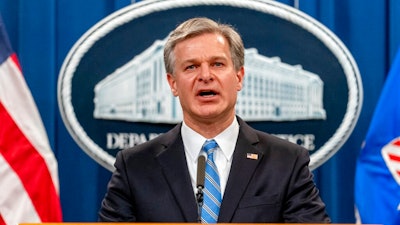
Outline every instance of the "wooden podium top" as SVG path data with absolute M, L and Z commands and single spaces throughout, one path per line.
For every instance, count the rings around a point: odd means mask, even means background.
M 47 225 L 64 225 L 62 224 L 69 225 L 174 225 L 178 224 L 193 225 L 198 225 L 198 223 L 147 223 L 138 223 L 134 222 L 130 223 L 122 222 L 115 223 L 99 222 L 91 223 L 93 222 L 65 222 L 63 223 L 22 223 L 19 225 L 36 225 L 40 224 Z M 252 224 L 263 225 L 261 224 L 276 225 L 281 225 L 283 224 L 273 223 L 218 223 L 218 225 L 237 225 Z M 296 225 L 325 225 L 327 224 L 307 223 L 296 223 Z M 356 225 L 354 224 L 336 224 L 339 225 Z M 331 225 L 336 225 L 332 223 Z

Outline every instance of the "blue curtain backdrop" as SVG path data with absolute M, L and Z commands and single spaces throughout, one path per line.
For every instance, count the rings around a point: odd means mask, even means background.
M 131 0 L 41 0 L 37 1 L 21 0 L 0 0 L 0 10 L 13 46 L 19 57 L 23 72 L 37 104 L 47 130 L 51 144 L 59 163 L 60 189 L 64 218 L 65 222 L 89 222 L 96 221 L 98 208 L 106 190 L 106 186 L 111 174 L 83 152 L 74 142 L 64 126 L 58 110 L 57 99 L 57 81 L 60 68 L 69 50 L 85 31 L 111 13 L 130 4 Z M 386 75 L 400 42 L 400 1 L 392 0 L 313 0 L 279 1 L 292 6 L 297 4 L 300 10 L 310 15 L 331 29 L 345 44 L 353 55 L 359 67 L 364 87 L 364 104 L 357 126 L 347 142 L 335 156 L 315 171 L 316 181 L 334 223 L 354 223 L 354 198 L 353 194 L 354 184 L 355 163 Z

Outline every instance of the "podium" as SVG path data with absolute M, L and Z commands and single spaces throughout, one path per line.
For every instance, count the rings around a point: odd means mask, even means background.
M 124 222 L 76 222 L 66 222 L 62 223 L 22 223 L 18 225 L 199 225 L 199 223 L 149 223 L 151 222 L 146 223 L 138 222 L 140 223 L 132 222 L 130 223 Z M 216 225 L 268 225 L 283 225 L 280 223 L 219 223 Z M 296 223 L 296 225 L 325 225 L 327 224 L 309 223 Z M 330 225 L 356 225 L 354 224 L 344 224 L 346 223 L 335 224 L 331 223 Z

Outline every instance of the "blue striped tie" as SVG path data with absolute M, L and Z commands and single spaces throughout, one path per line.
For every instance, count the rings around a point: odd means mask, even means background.
M 213 140 L 207 140 L 201 149 L 207 153 L 207 158 L 205 172 L 205 176 L 204 199 L 204 203 L 201 214 L 201 219 L 202 223 L 216 223 L 218 218 L 221 202 L 221 197 L 220 182 L 218 174 L 217 168 L 214 162 L 213 155 L 214 151 L 218 148 L 218 144 Z

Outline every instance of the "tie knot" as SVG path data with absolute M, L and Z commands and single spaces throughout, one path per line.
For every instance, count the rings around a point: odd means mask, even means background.
M 218 145 L 214 139 L 210 139 L 212 140 L 206 140 L 202 148 L 207 154 L 208 155 L 212 154 Z

